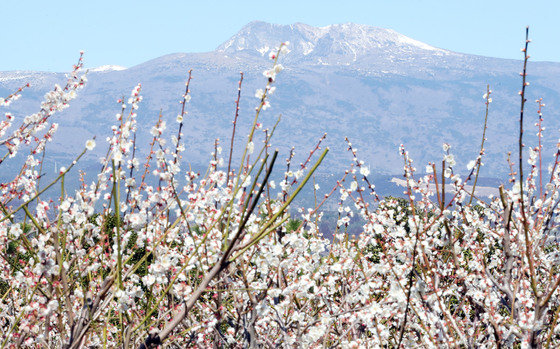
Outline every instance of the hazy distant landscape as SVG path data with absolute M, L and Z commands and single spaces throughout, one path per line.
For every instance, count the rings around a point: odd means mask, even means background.
M 285 68 L 263 122 L 265 127 L 272 127 L 278 116 L 282 116 L 274 146 L 279 147 L 281 158 L 285 158 L 291 147 L 295 147 L 297 163 L 301 162 L 323 133 L 328 133 L 325 144 L 332 149 L 319 173 L 340 175 L 351 161 L 343 138 L 347 135 L 374 174 L 400 176 L 402 172 L 402 160 L 398 153 L 398 146 L 403 143 L 418 165 L 439 160 L 443 143 L 449 143 L 458 161 L 457 169 L 466 172 L 466 164 L 477 156 L 481 138 L 485 104 L 482 97 L 488 83 L 493 92 L 488 125 L 486 151 L 481 176 L 504 180 L 509 170 L 505 155 L 515 147 L 517 122 L 520 61 L 470 55 L 433 47 L 387 29 L 349 23 L 318 28 L 303 24 L 279 25 L 252 21 L 213 52 L 171 54 L 128 68 L 106 66 L 90 70 L 86 87 L 70 108 L 55 117 L 60 125 L 59 136 L 49 148 L 47 170 L 52 172 L 55 159 L 59 166 L 73 157 L 86 138 L 97 136 L 100 141 L 96 153 L 88 155 L 81 165 L 88 169 L 106 149 L 103 144 L 119 107 L 116 100 L 130 91 L 137 83 L 141 83 L 144 97 L 138 116 L 141 127 L 138 134 L 139 144 L 146 144 L 150 138 L 149 129 L 156 121 L 160 110 L 168 125 L 172 125 L 181 108 L 179 103 L 188 70 L 193 69 L 192 97 L 185 123 L 186 161 L 199 168 L 205 167 L 217 137 L 225 148 L 230 137 L 239 72 L 245 72 L 239 124 L 241 135 L 249 129 L 256 100 L 253 95 L 262 80 L 262 73 L 269 61 L 266 52 L 283 41 L 289 41 L 291 50 L 283 62 Z M 528 92 L 527 119 L 527 140 L 535 141 L 536 106 L 532 101 L 542 96 L 547 106 L 544 110 L 545 138 L 545 156 L 553 156 L 557 135 L 553 132 L 560 127 L 560 63 L 530 61 L 531 88 Z M 30 82 L 32 87 L 25 92 L 25 100 L 7 109 L 18 117 L 37 108 L 42 97 L 53 85 L 64 81 L 64 73 L 12 71 L 0 73 L 0 95 L 5 95 L 22 84 Z M 381 188 L 391 183 L 376 183 Z

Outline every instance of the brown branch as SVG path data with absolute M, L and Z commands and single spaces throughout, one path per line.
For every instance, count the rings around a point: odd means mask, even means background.
M 233 152 L 235 134 L 237 121 L 239 113 L 239 105 L 241 94 L 241 89 L 243 78 L 243 72 L 240 73 L 240 78 L 238 86 L 238 94 L 236 102 L 236 110 L 234 119 L 233 124 L 232 134 L 231 141 L 229 157 L 228 161 L 227 176 L 226 183 L 228 183 L 231 169 L 231 164 Z

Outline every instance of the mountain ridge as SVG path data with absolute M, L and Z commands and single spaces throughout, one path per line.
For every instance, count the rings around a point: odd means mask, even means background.
M 291 41 L 293 51 L 279 59 L 286 69 L 278 76 L 277 91 L 271 98 L 272 108 L 264 113 L 264 123 L 271 126 L 281 112 L 283 119 L 278 128 L 276 144 L 285 156 L 293 144 L 302 157 L 326 131 L 329 135 L 326 144 L 332 148 L 323 170 L 338 173 L 347 168 L 352 157 L 346 152 L 343 138 L 347 135 L 360 151 L 360 156 L 377 173 L 396 174 L 403 165 L 397 149 L 402 142 L 419 165 L 441 161 L 441 143 L 450 143 L 457 156 L 459 171 L 478 154 L 485 105 L 482 97 L 489 83 L 493 91 L 487 137 L 485 176 L 502 175 L 509 171 L 505 159 L 508 150 L 514 150 L 517 126 L 520 61 L 457 53 L 437 48 L 431 50 L 405 40 L 399 44 L 391 30 L 360 25 L 343 24 L 317 28 L 303 24 L 281 25 L 251 22 L 213 51 L 201 53 L 178 53 L 162 56 L 125 69 L 89 73 L 89 82 L 70 108 L 53 119 L 61 125 L 49 155 L 60 160 L 71 157 L 73 150 L 82 147 L 83 139 L 97 135 L 102 141 L 120 108 L 115 101 L 141 82 L 144 99 L 138 112 L 139 121 L 144 126 L 139 131 L 139 144 L 149 139 L 149 130 L 161 110 L 172 135 L 188 70 L 193 69 L 192 96 L 185 132 L 186 146 L 185 161 L 199 165 L 206 163 L 213 148 L 214 138 L 220 138 L 225 146 L 230 136 L 233 107 L 240 71 L 245 73 L 241 100 L 240 135 L 248 129 L 257 100 L 253 97 L 255 89 L 262 88 L 265 82 L 262 71 L 271 67 L 268 52 L 285 40 Z M 0 96 L 8 95 L 23 82 L 31 82 L 32 87 L 24 92 L 23 98 L 6 109 L 19 118 L 36 110 L 43 95 L 57 83 L 64 83 L 64 74 L 39 72 L 0 72 Z M 530 61 L 528 101 L 543 97 L 548 106 L 544 112 L 548 129 L 559 128 L 560 63 Z M 385 37 L 370 37 L 366 51 L 354 53 L 347 49 L 377 30 Z M 312 36 L 313 50 L 304 55 L 305 43 Z M 288 38 L 280 40 L 285 32 L 302 39 L 299 43 Z M 344 46 L 341 40 L 348 34 L 357 40 Z M 528 104 L 527 116 L 535 114 L 536 108 Z M 545 141 L 545 147 L 554 147 L 556 139 Z M 527 145 L 534 137 L 533 132 L 528 132 Z M 243 36 L 245 47 L 235 44 Z M 235 148 L 243 147 L 241 136 Z M 88 162 L 96 158 L 89 155 Z

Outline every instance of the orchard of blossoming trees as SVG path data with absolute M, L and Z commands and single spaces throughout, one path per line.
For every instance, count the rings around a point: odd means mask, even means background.
M 140 84 L 123 100 L 97 180 L 66 192 L 64 182 L 81 156 L 101 141 L 88 140 L 82 153 L 50 183 L 40 183 L 42 153 L 58 127 L 51 116 L 66 107 L 86 81 L 81 58 L 64 87 L 57 86 L 46 95 L 38 113 L 22 118 L 9 114 L 0 125 L 0 146 L 6 151 L 0 162 L 9 161 L 19 153 L 26 159 L 20 171 L 0 186 L 0 318 L 0 347 L 60 348 L 311 347 L 373 348 L 378 347 L 557 347 L 560 342 L 559 251 L 558 247 L 560 172 L 559 163 L 560 143 L 548 172 L 542 170 L 540 145 L 529 150 L 528 166 L 522 156 L 527 54 L 527 39 L 522 80 L 518 163 L 510 159 L 512 190 L 500 188 L 500 195 L 486 203 L 465 190 L 465 183 L 476 181 L 484 152 L 484 134 L 479 157 L 468 165 L 469 175 L 461 180 L 450 147 L 445 144 L 442 165 L 428 164 L 427 175 L 419 178 L 405 149 L 401 146 L 407 187 L 405 199 L 380 199 L 368 179 L 369 171 L 349 141 L 347 146 L 354 162 L 323 200 L 295 220 L 287 213 L 291 203 L 328 152 L 321 149 L 321 139 L 304 164 L 291 169 L 289 158 L 284 176 L 272 179 L 272 166 L 281 166 L 270 146 L 274 130 L 262 128 L 259 116 L 267 108 L 281 66 L 277 58 L 288 51 L 285 44 L 270 54 L 273 67 L 265 72 L 266 87 L 255 94 L 259 102 L 242 157 L 233 163 L 242 164 L 234 170 L 230 152 L 227 170 L 217 141 L 207 172 L 202 175 L 181 168 L 187 151 L 180 141 L 190 94 L 188 78 L 176 127 L 167 127 L 161 118 L 152 129 L 153 138 L 147 158 L 138 158 L 134 136 L 137 129 L 136 111 L 142 100 Z M 322 237 L 318 229 L 324 199 L 339 201 L 339 219 L 332 242 Z M 354 211 L 365 221 L 360 236 L 351 239 L 343 233 Z M 16 101 L 25 92 L 23 87 L 0 102 L 4 106 Z M 57 197 L 47 197 L 44 191 L 55 185 L 61 189 Z M 444 193 L 445 183 L 453 185 L 455 191 Z M 491 101 L 489 89 L 485 97 L 487 112 Z M 539 110 L 539 140 L 543 129 Z M 243 79 L 240 75 L 238 103 Z

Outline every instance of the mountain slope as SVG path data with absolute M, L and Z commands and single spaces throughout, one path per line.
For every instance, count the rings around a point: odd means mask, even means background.
M 317 28 L 303 24 L 277 25 L 253 21 L 211 53 L 178 53 L 161 57 L 124 70 L 108 69 L 89 72 L 89 83 L 68 110 L 56 117 L 61 126 L 57 137 L 47 156 L 60 161 L 71 158 L 83 145 L 84 140 L 96 134 L 101 141 L 106 136 L 119 108 L 116 99 L 127 95 L 138 82 L 142 83 L 144 99 L 137 114 L 143 126 L 139 131 L 139 145 L 146 144 L 150 137 L 148 132 L 161 110 L 173 135 L 176 131 L 175 117 L 180 111 L 179 102 L 188 70 L 193 68 L 192 101 L 188 107 L 189 115 L 184 133 L 187 150 L 185 160 L 197 166 L 207 163 L 215 138 L 220 138 L 224 149 L 229 143 L 239 72 L 244 71 L 239 136 L 249 128 L 257 100 L 253 97 L 255 89 L 264 87 L 265 81 L 261 73 L 271 65 L 267 53 L 282 42 L 290 41 L 291 52 L 280 60 L 286 69 L 278 76 L 277 91 L 271 98 L 272 108 L 263 115 L 263 123 L 270 128 L 282 113 L 275 141 L 284 158 L 293 144 L 301 160 L 325 131 L 331 152 L 321 170 L 326 173 L 341 173 L 352 160 L 346 149 L 343 139 L 348 136 L 375 173 L 400 173 L 402 165 L 397 146 L 404 143 L 420 169 L 429 161 L 438 163 L 441 159 L 441 146 L 445 141 L 451 144 L 462 173 L 467 162 L 477 156 L 482 132 L 485 105 L 482 97 L 489 83 L 493 91 L 487 137 L 485 176 L 494 177 L 507 173 L 506 152 L 515 149 L 518 117 L 521 62 L 452 52 L 419 42 L 391 30 L 349 23 Z M 559 129 L 560 63 L 530 62 L 528 101 L 543 97 L 546 103 L 545 120 L 548 130 Z M 37 72 L 0 72 L 0 96 L 4 96 L 26 81 L 33 85 L 9 110 L 19 117 L 36 110 L 42 95 L 56 83 L 64 82 L 64 74 Z M 536 132 L 530 126 L 536 118 L 536 106 L 528 104 L 528 145 Z M 545 143 L 550 154 L 556 141 L 553 134 Z M 238 137 L 237 148 L 242 147 L 243 137 Z M 98 154 L 104 151 L 99 141 Z

